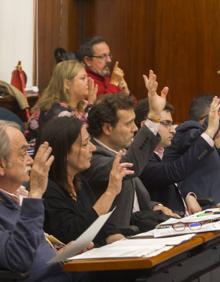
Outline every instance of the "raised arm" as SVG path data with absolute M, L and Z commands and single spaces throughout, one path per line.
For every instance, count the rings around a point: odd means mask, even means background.
M 33 165 L 31 170 L 30 179 L 30 187 L 29 198 L 42 198 L 42 197 L 46 190 L 48 181 L 48 173 L 54 159 L 53 155 L 51 155 L 52 150 L 48 143 L 44 142 L 39 148 L 36 154 Z
M 120 163 L 123 152 L 119 151 L 116 155 L 113 164 L 110 174 L 109 179 L 108 185 L 106 191 L 102 194 L 93 207 L 93 208 L 99 215 L 108 212 L 111 207 L 113 202 L 116 197 L 121 191 L 123 178 L 127 175 L 131 175 L 134 173 L 130 168 L 132 167 L 132 163 Z
M 149 76 L 145 75 L 143 75 L 144 80 L 146 89 L 148 90 L 147 94 L 149 105 L 149 111 L 148 118 L 156 122 L 160 121 L 160 113 L 162 112 L 164 108 L 166 103 L 166 99 L 169 89 L 168 87 L 164 87 L 161 92 L 161 95 L 158 95 L 157 92 L 158 84 L 156 75 L 151 69 L 149 72 Z
M 146 166 L 142 173 L 141 178 L 146 187 L 153 187 L 164 186 L 178 182 L 182 181 L 186 177 L 198 168 L 200 163 L 209 155 L 209 153 L 213 151 L 214 147 L 214 143 L 213 138 L 218 130 L 219 126 L 219 117 L 218 113 L 219 107 L 219 100 L 216 96 L 212 102 L 210 108 L 207 128 L 187 150 L 181 155 L 176 159 L 159 162 L 150 161 Z M 205 135 L 206 133 L 210 138 L 208 141 Z

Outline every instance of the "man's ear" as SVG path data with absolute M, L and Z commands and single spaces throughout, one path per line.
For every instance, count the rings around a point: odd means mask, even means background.
M 92 58 L 87 56 L 86 55 L 83 59 L 85 64 L 86 64 L 89 68 L 91 65 Z
M 110 136 L 112 132 L 113 127 L 108 123 L 104 123 L 102 127 L 102 129 L 103 133 L 107 136 Z

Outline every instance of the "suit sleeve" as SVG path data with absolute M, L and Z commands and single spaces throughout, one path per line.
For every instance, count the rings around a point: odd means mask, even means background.
M 150 156 L 153 152 L 160 139 L 159 136 L 155 136 L 146 126 L 143 126 L 138 132 L 135 137 L 133 142 L 129 147 L 125 155 L 122 157 L 121 162 L 129 162 L 133 163 L 132 169 L 134 170 L 134 174 L 125 178 L 126 179 L 130 177 L 132 178 L 140 175 L 144 168 Z M 91 179 L 95 180 L 95 179 L 99 181 L 99 183 L 104 182 L 102 183 L 107 183 L 109 179 L 109 175 L 113 164 L 114 157 L 105 156 L 98 154 L 94 154 L 92 161 L 92 166 L 91 164 L 92 169 L 89 169 L 84 175 L 89 178 L 89 182 Z
M 129 147 L 126 154 L 125 155 L 122 159 L 122 162 L 132 162 L 133 164 L 133 169 L 135 173 L 132 177 L 139 176 L 148 162 L 150 157 L 152 154 L 160 139 L 159 135 L 155 136 L 146 126 L 143 126 L 137 133 L 132 143 Z
M 159 162 L 155 162 L 151 160 L 145 167 L 141 176 L 141 179 L 146 187 L 149 185 L 150 187 L 161 185 L 166 186 L 173 183 L 182 181 L 186 177 L 192 173 L 196 168 L 200 166 L 201 161 L 211 152 L 215 149 L 209 145 L 202 137 L 199 137 L 185 152 L 182 156 L 181 154 L 177 159 L 175 159 Z

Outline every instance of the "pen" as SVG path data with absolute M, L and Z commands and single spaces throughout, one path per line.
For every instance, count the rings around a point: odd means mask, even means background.
M 208 214 L 213 214 L 213 212 L 211 211 L 204 211 L 204 212 L 197 214 L 196 217 L 208 216 L 206 215 Z

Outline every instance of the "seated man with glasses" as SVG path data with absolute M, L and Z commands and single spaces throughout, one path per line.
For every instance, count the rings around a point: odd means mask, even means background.
M 118 65 L 117 61 L 111 73 L 112 53 L 111 55 L 110 49 L 108 45 L 102 37 L 96 36 L 84 42 L 80 47 L 79 51 L 77 52 L 77 56 L 79 60 L 84 62 L 86 66 L 86 70 L 89 77 L 91 77 L 98 86 L 98 90 L 97 95 L 109 93 L 115 93 L 122 92 L 127 95 L 129 95 L 129 90 L 126 82 L 124 78 L 124 73 L 122 69 Z
M 177 212 L 182 216 L 201 210 L 201 208 L 196 199 L 196 195 L 189 189 L 186 193 L 182 193 L 177 183 L 185 179 L 192 174 L 213 151 L 213 144 L 209 144 L 206 139 L 212 139 L 218 127 L 212 119 L 209 122 L 208 128 L 201 136 L 201 132 L 196 141 L 186 153 L 171 161 L 165 162 L 163 158 L 164 152 L 170 145 L 175 133 L 172 117 L 173 107 L 167 102 L 164 109 L 161 113 L 160 120 L 158 120 L 159 126 L 158 132 L 159 132 L 161 138 L 160 142 L 154 151 L 149 161 L 142 172 L 141 179 L 154 201 L 158 201 Z M 135 110 L 136 116 L 136 123 L 139 128 L 143 119 L 144 120 L 148 113 L 148 102 L 146 98 L 145 100 L 140 101 Z
M 54 159 L 52 154 L 52 149 L 46 141 L 39 148 L 34 159 L 30 157 L 27 151 L 29 146 L 18 125 L 13 122 L 0 120 L 0 216 L 0 269 L 9 270 L 12 272 L 27 272 L 28 277 L 21 281 L 28 282 L 61 282 L 86 282 L 90 281 L 90 274 L 76 273 L 67 273 L 63 272 L 62 265 L 57 263 L 49 265 L 48 261 L 55 255 L 55 251 L 47 241 L 43 230 L 44 216 L 44 209 L 42 197 L 47 187 L 49 170 Z M 21 186 L 24 182 L 29 183 L 29 193 Z
M 219 154 L 220 144 L 220 132 L 218 127 L 215 133 L 213 136 L 208 135 L 212 138 L 213 148 L 211 152 L 208 156 L 204 150 L 204 154 L 198 155 L 200 162 L 195 170 L 184 179 L 180 184 L 180 190 L 187 194 L 190 191 L 194 192 L 199 198 L 211 198 L 214 202 L 216 204 L 220 203 L 220 191 L 219 187 L 220 183 L 220 158 Z M 207 120 L 209 124 L 207 117 L 211 114 L 214 99 L 219 99 L 209 95 L 202 95 L 204 96 L 195 97 L 190 105 L 189 114 L 190 120 L 186 121 L 178 126 L 171 145 L 165 152 L 164 157 L 166 161 L 176 160 L 185 153 L 189 151 L 202 134 L 208 130 L 207 125 Z M 219 125 L 219 104 L 218 109 L 214 111 L 217 116 L 218 123 Z

